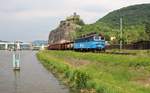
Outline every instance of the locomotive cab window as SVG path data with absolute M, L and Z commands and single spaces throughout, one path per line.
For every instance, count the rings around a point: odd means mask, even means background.
M 99 36 L 94 36 L 94 40 L 101 40 L 101 37 Z
M 101 36 L 101 40 L 104 40 L 106 38 L 102 37 Z

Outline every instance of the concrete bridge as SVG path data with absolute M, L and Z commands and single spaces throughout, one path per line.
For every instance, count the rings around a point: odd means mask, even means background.
M 4 41 L 0 41 L 0 50 L 3 50 L 14 49 L 14 48 L 18 50 L 23 49 L 32 49 L 32 44 L 30 43 L 16 42 L 10 42 Z

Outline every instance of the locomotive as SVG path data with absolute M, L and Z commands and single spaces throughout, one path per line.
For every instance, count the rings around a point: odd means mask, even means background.
M 103 35 L 101 34 L 91 33 L 93 34 L 89 34 L 85 36 L 83 36 L 74 40 L 73 42 L 59 43 L 54 44 L 50 44 L 48 47 L 49 50 L 68 50 L 83 51 L 105 51 L 105 47 L 106 47 L 105 43 L 105 39 Z
M 73 49 L 76 50 L 80 50 L 83 51 L 81 50 L 86 51 L 100 51 L 105 50 L 105 41 L 104 37 L 100 34 L 101 35 L 93 34 L 95 35 L 91 35 L 80 38 L 75 40 L 74 43 Z

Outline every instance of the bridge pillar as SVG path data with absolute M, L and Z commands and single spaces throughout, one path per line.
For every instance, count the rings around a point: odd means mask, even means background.
M 8 48 L 8 44 L 6 42 L 5 46 L 5 50 L 9 49 Z
M 20 43 L 18 41 L 17 46 L 17 50 L 20 50 Z

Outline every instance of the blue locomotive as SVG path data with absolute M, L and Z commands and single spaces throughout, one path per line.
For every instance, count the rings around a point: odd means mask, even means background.
M 106 47 L 105 42 L 105 38 L 101 35 L 93 34 L 95 35 L 91 35 L 85 36 L 81 38 L 75 40 L 73 45 L 73 49 L 75 50 L 84 51 L 105 51 L 105 45 Z

